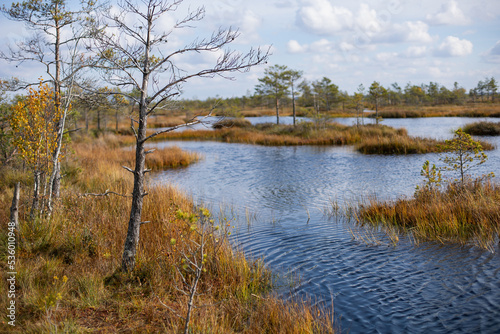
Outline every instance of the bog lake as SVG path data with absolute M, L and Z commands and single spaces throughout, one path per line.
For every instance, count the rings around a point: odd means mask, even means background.
M 382 231 L 363 232 L 341 215 L 330 215 L 334 202 L 342 209 L 369 196 L 375 196 L 380 199 L 395 199 L 402 196 L 412 197 L 416 185 L 423 181 L 419 171 L 426 160 L 439 165 L 439 154 L 395 156 L 391 155 L 362 155 L 351 147 L 312 146 L 278 147 L 203 141 L 165 141 L 154 144 L 161 147 L 175 145 L 185 150 L 199 153 L 204 158 L 189 167 L 164 171 L 152 176 L 155 184 L 173 184 L 193 197 L 195 202 L 209 207 L 216 213 L 222 208 L 235 227 L 231 237 L 233 244 L 250 258 L 263 258 L 266 265 L 278 274 L 278 290 L 284 298 L 305 298 L 316 304 L 333 309 L 342 332 L 359 333 L 500 333 L 500 249 L 498 244 L 492 252 L 471 246 L 425 242 L 417 244 L 402 236 L 396 245 Z M 442 118 L 388 119 L 381 124 L 407 129 L 410 135 L 445 139 L 453 137 L 452 131 L 468 123 L 484 120 L 497 122 L 497 118 Z M 486 152 L 489 160 L 474 171 L 474 175 L 493 172 L 500 177 L 500 137 L 483 137 L 497 146 L 495 150 Z M 275 117 L 248 118 L 252 123 L 275 122 Z M 357 120 L 350 118 L 334 119 L 348 126 Z M 292 123 L 292 117 L 280 117 L 280 123 Z

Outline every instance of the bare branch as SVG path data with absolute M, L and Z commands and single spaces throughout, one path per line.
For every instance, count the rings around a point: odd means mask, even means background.
M 213 106 L 208 114 L 200 118 L 193 118 L 192 120 L 185 123 L 165 129 L 157 131 L 154 133 L 148 136 L 144 139 L 144 142 L 160 134 L 165 133 L 171 132 L 181 128 L 197 124 L 202 123 L 209 117 L 210 117 L 217 106 L 217 104 Z
M 126 166 L 123 166 L 121 167 L 134 174 L 136 173 L 130 168 Z
M 66 130 L 64 133 L 64 135 L 67 134 L 78 131 L 82 129 L 82 127 L 78 128 L 69 130 Z
M 186 319 L 179 314 L 173 309 L 161 301 L 161 300 L 153 291 L 153 295 L 156 296 L 161 305 L 162 305 L 173 313 L 174 315 L 183 320 L 185 320 Z
M 132 197 L 132 195 L 126 195 L 118 193 L 111 191 L 107 190 L 103 193 L 87 193 L 79 195 L 79 197 L 85 197 L 89 196 L 102 197 L 107 196 L 111 194 L 123 197 Z

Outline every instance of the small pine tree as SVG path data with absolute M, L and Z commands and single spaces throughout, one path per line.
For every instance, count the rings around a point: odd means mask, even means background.
M 482 145 L 479 141 L 475 141 L 470 135 L 464 132 L 460 128 L 454 132 L 454 136 L 451 140 L 446 140 L 444 145 L 442 147 L 443 150 L 451 153 L 452 154 L 439 159 L 447 165 L 442 170 L 457 171 L 459 174 L 459 178 L 454 180 L 459 182 L 463 186 L 466 180 L 468 171 L 475 167 L 479 166 L 487 161 L 487 156 L 483 151 Z M 486 176 L 489 177 L 494 176 L 492 172 Z
M 430 161 L 426 160 L 422 167 L 421 174 L 425 178 L 424 185 L 421 187 L 417 185 L 416 190 L 416 195 L 427 193 L 432 193 L 436 191 L 441 185 L 442 179 L 441 171 L 434 165 L 430 166 Z

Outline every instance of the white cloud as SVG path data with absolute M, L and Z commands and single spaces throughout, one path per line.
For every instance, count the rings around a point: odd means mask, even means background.
M 466 25 L 471 23 L 471 20 L 467 17 L 466 17 L 462 11 L 458 6 L 457 1 L 452 0 L 447 3 L 442 5 L 438 13 L 433 14 L 429 14 L 426 18 L 429 23 L 433 25 Z
M 430 67 L 428 70 L 429 74 L 434 77 L 441 77 L 443 74 L 440 68 L 438 67 Z
M 333 47 L 334 47 L 333 43 L 329 41 L 326 39 L 322 39 L 312 43 L 310 46 L 310 50 L 313 52 L 317 52 L 324 53 L 332 51 Z
M 296 19 L 298 26 L 312 33 L 319 35 L 329 35 L 341 38 L 340 44 L 340 48 L 342 52 L 354 50 L 354 48 L 366 50 L 371 48 L 381 43 L 385 44 L 402 43 L 429 43 L 436 39 L 429 34 L 429 28 L 428 24 L 422 21 L 418 21 L 392 22 L 392 19 L 384 17 L 384 11 L 377 11 L 365 3 L 360 3 L 355 16 L 349 8 L 333 6 L 329 0 L 303 0 L 301 6 L 296 14 Z M 344 48 L 348 45 L 352 45 L 348 49 Z M 295 47 L 294 50 L 299 51 Z
M 218 24 L 218 22 L 223 22 L 223 26 L 226 27 L 230 26 L 237 27 L 241 35 L 237 42 L 241 43 L 246 44 L 255 42 L 260 40 L 259 36 L 258 31 L 262 23 L 262 19 L 253 11 L 249 9 L 239 8 L 228 8 L 230 9 L 213 14 L 213 22 Z
M 298 41 L 294 40 L 290 40 L 287 44 L 287 51 L 290 53 L 294 54 L 303 53 L 307 51 L 308 50 L 308 46 L 306 45 L 301 45 Z
M 359 29 L 365 33 L 370 36 L 380 33 L 382 30 L 382 25 L 380 21 L 377 17 L 377 13 L 374 9 L 370 9 L 367 4 L 361 4 L 361 5 L 355 20 L 356 25 Z
M 416 42 L 427 43 L 432 41 L 432 37 L 428 34 L 428 25 L 420 20 L 415 22 L 406 22 L 403 26 L 406 31 L 405 41 L 410 42 Z
M 425 46 L 409 46 L 402 54 L 402 56 L 408 58 L 420 58 L 425 56 L 427 52 L 427 47 Z
M 354 45 L 346 42 L 341 42 L 339 45 L 340 50 L 344 52 L 348 52 L 354 49 L 355 47 Z
M 464 56 L 468 55 L 472 53 L 473 45 L 469 40 L 463 39 L 462 40 L 457 37 L 452 36 L 448 36 L 439 46 L 435 51 L 435 55 L 445 57 L 453 57 Z
M 293 7 L 294 3 L 292 1 L 288 0 L 279 0 L 281 1 L 276 1 L 274 4 L 275 7 L 280 8 L 289 8 Z
M 344 7 L 338 7 L 334 6 L 327 0 L 318 0 L 314 1 L 310 0 L 306 0 L 301 8 L 297 11 L 297 23 L 313 33 L 324 34 L 334 34 L 347 29 L 351 29 L 353 26 L 353 15 L 351 11 Z
M 258 35 L 257 30 L 261 24 L 261 19 L 254 12 L 250 10 L 246 10 L 237 20 L 233 25 L 238 26 L 243 35 L 248 39 L 249 38 L 252 40 L 257 40 L 259 36 Z
M 296 54 L 300 53 L 311 52 L 316 54 L 321 53 L 329 53 L 334 50 L 334 45 L 335 44 L 324 38 L 319 40 L 315 41 L 310 44 L 301 44 L 295 40 L 290 40 L 287 44 L 287 50 L 289 53 Z
M 374 42 L 389 43 L 401 43 L 405 42 L 412 43 L 429 43 L 433 41 L 433 38 L 429 35 L 428 28 L 429 28 L 427 24 L 421 21 L 408 21 L 401 23 L 396 23 L 387 28 L 385 32 L 374 38 Z
M 377 59 L 375 60 L 382 62 L 386 62 L 390 60 L 392 60 L 398 56 L 399 55 L 395 52 L 381 52 L 383 53 L 378 53 L 375 58 Z
M 485 53 L 482 55 L 484 60 L 489 63 L 500 63 L 500 39 L 494 46 Z

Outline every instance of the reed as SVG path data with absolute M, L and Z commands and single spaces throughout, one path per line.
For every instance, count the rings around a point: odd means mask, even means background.
M 17 255 L 16 328 L 10 328 L 5 322 L 0 325 L 0 330 L 19 333 L 86 332 L 112 333 L 121 332 L 178 332 L 185 323 L 164 305 L 184 315 L 187 308 L 186 297 L 175 288 L 183 286 L 177 270 L 184 245 L 170 242 L 190 236 L 196 238 L 191 228 L 179 216 L 178 211 L 194 212 L 192 201 L 173 187 L 147 185 L 149 195 L 144 198 L 144 220 L 150 222 L 142 227 L 136 267 L 130 275 L 119 271 L 131 200 L 120 196 L 80 196 L 85 193 L 102 193 L 106 189 L 127 195 L 132 189 L 132 177 L 120 166 L 130 158 L 124 158 L 124 151 L 114 137 L 93 140 L 82 140 L 72 144 L 73 154 L 67 154 L 63 162 L 65 171 L 74 171 L 66 176 L 61 198 L 55 207 L 50 220 L 42 218 L 32 223 L 28 218 L 27 205 L 21 205 Z M 207 245 L 210 256 L 199 289 L 204 294 L 197 297 L 197 305 L 203 306 L 195 311 L 190 328 L 191 332 L 204 333 L 261 332 L 264 327 L 266 332 L 277 333 L 284 327 L 288 333 L 320 332 L 334 332 L 333 324 L 329 317 L 319 314 L 317 309 L 306 303 L 283 301 L 269 293 L 272 288 L 272 273 L 265 268 L 261 260 L 250 261 L 240 252 L 232 248 L 226 238 L 211 238 Z M 11 190 L 7 189 L 0 197 L 2 207 L 9 208 Z M 1 229 L 7 231 L 8 210 L 0 210 Z M 9 301 L 6 293 L 0 295 L 0 304 L 5 310 Z M 0 243 L 5 250 L 7 242 L 6 233 L 1 233 Z M 220 219 L 221 229 L 231 224 L 227 219 Z M 29 194 L 24 190 L 22 203 L 29 202 Z M 7 292 L 7 281 L 2 279 L 0 288 Z
M 463 185 L 451 183 L 443 191 L 429 190 L 421 190 L 412 198 L 403 198 L 393 201 L 381 202 L 371 198 L 367 203 L 360 205 L 357 215 L 358 223 L 373 226 L 397 227 L 400 232 L 410 234 L 417 240 L 429 240 L 441 242 L 456 242 L 462 244 L 473 244 L 485 249 L 492 249 L 497 242 L 500 230 L 500 187 L 494 183 L 488 182 L 471 181 Z

